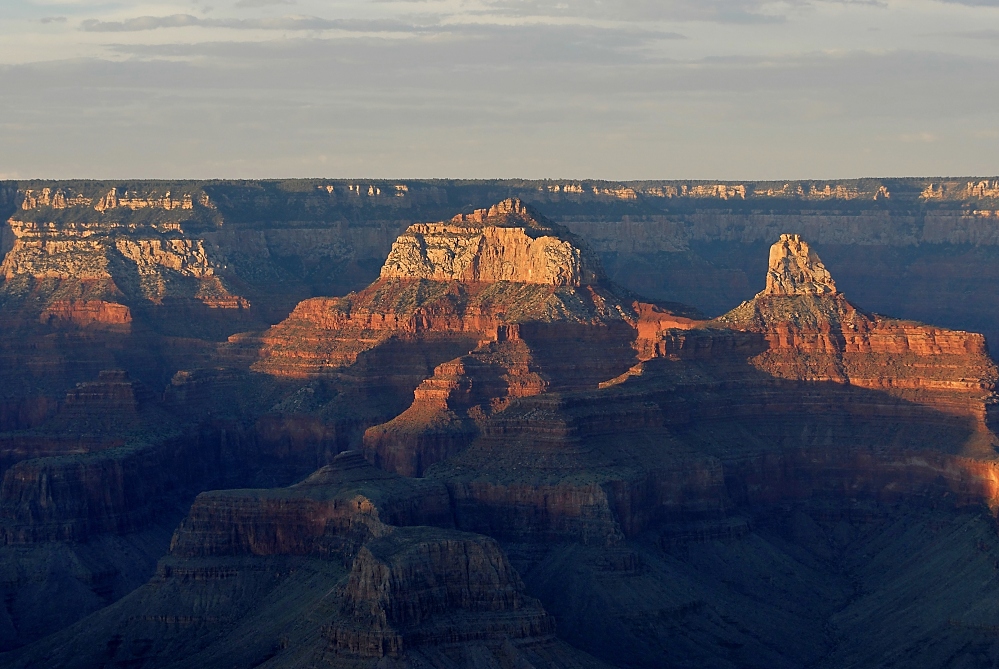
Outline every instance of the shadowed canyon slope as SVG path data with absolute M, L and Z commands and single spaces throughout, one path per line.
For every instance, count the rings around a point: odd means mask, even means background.
M 0 554 L 6 605 L 0 616 L 1 661 L 11 666 L 480 667 L 781 667 L 978 666 L 996 654 L 999 481 L 995 412 L 997 371 L 981 333 L 919 324 L 901 301 L 893 317 L 868 312 L 825 248 L 868 249 L 917 264 L 960 252 L 989 258 L 993 183 L 899 180 L 821 184 L 603 184 L 515 182 L 22 184 L 3 193 L 12 215 L 0 291 L 5 389 L 0 415 Z M 673 302 L 638 297 L 642 281 Z M 901 266 L 885 260 L 864 270 L 891 273 Z M 53 595 L 65 603 L 58 612 L 37 603 Z M 947 243 L 931 230 L 951 224 Z

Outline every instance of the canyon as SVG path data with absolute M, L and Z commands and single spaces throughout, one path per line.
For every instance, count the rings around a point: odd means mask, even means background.
M 791 667 L 978 666 L 996 655 L 999 487 L 997 369 L 986 342 L 999 335 L 994 250 L 999 244 L 999 191 L 994 180 L 967 178 L 774 183 L 493 181 L 41 182 L 0 184 L 3 228 L 0 294 L 0 569 L 0 661 L 4 666 L 489 667 Z

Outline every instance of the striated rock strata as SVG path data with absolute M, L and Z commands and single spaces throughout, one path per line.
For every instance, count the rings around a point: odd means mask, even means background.
M 178 323 L 179 336 L 150 336 L 156 301 L 103 297 L 107 276 L 69 290 L 70 278 L 10 276 L 3 290 L 32 285 L 22 305 L 36 354 L 2 348 L 5 359 L 43 362 L 40 351 L 95 351 L 78 378 L 67 375 L 74 356 L 48 362 L 52 402 L 9 404 L 0 517 L 7 554 L 37 552 L 44 542 L 95 542 L 154 526 L 166 506 L 194 501 L 153 581 L 79 623 L 2 659 L 12 666 L 158 665 L 165 658 L 190 666 L 373 666 L 407 662 L 414 666 L 598 666 L 580 648 L 615 666 L 833 667 L 845 658 L 942 657 L 989 645 L 990 593 L 974 592 L 993 577 L 999 498 L 995 427 L 995 369 L 981 335 L 867 313 L 846 298 L 854 292 L 824 267 L 827 237 L 781 235 L 769 256 L 758 248 L 762 293 L 711 321 L 681 306 L 643 303 L 608 281 L 588 246 L 514 199 L 477 212 L 409 228 L 390 252 L 392 224 L 379 229 L 390 259 L 373 285 L 342 298 L 312 298 L 273 328 L 233 336 L 220 329 L 218 352 Z M 657 243 L 692 244 L 697 234 L 735 235 L 728 224 L 762 201 L 801 200 L 834 219 L 843 208 L 876 201 L 886 217 L 908 191 L 894 183 L 761 185 L 714 184 L 593 185 L 545 183 L 543 196 L 585 218 L 602 202 L 646 206 L 653 197 L 702 208 L 724 197 L 730 213 L 691 210 L 685 222 L 663 221 Z M 84 192 L 91 205 L 70 204 L 76 190 L 20 212 L 23 223 L 66 222 L 84 208 L 108 225 L 183 216 L 234 239 L 270 211 L 265 188 L 235 228 L 226 228 L 237 188 L 218 185 L 207 204 L 195 196 L 190 209 L 159 206 L 164 193 Z M 142 244 L 149 232 L 103 241 L 110 277 L 147 281 L 201 271 L 198 245 Z M 400 213 L 421 194 L 380 184 L 330 184 L 311 189 L 304 202 L 380 202 Z M 130 329 L 84 322 L 94 300 L 128 307 Z M 200 286 L 239 259 L 220 256 L 206 232 Z M 142 371 L 151 357 L 125 355 L 130 340 L 164 345 L 160 372 Z M 737 232 L 748 240 L 778 238 L 779 212 Z M 903 618 L 880 612 L 914 596 L 937 603 Z M 33 591 L 20 580 L 5 577 L 5 597 L 20 603 Z M 277 249 L 258 226 L 243 249 Z M 163 264 L 149 275 L 119 272 L 125 262 Z M 81 570 L 101 593 L 112 579 Z M 59 301 L 36 291 L 46 282 L 60 286 Z M 952 201 L 949 186 L 924 199 Z M 15 631 L 28 626 L 8 613 Z
M 342 653 L 364 657 L 403 656 L 406 651 L 424 646 L 476 642 L 552 638 L 554 622 L 534 599 L 524 596 L 522 582 L 495 541 L 486 537 L 424 528 L 401 528 L 365 544 L 358 553 L 341 596 L 341 620 L 332 624 L 328 633 L 333 648 Z
M 577 287 L 598 282 L 602 273 L 591 252 L 564 228 L 542 220 L 519 200 L 506 200 L 488 209 L 478 210 L 469 215 L 459 215 L 447 223 L 412 225 L 394 243 L 380 274 L 381 278 L 423 278 L 435 281 L 461 281 L 473 283 L 489 283 L 504 281 L 519 283 Z
M 771 246 L 766 288 L 763 294 L 770 295 L 827 295 L 836 293 L 836 286 L 831 276 L 814 251 L 797 235 L 783 234 L 778 242 Z
M 365 540 L 386 534 L 389 525 L 433 525 L 447 527 L 452 525 L 449 499 L 444 485 L 427 481 L 412 485 L 401 481 L 398 476 L 376 469 L 356 451 L 340 454 L 329 464 L 296 485 L 281 489 L 207 491 L 197 497 L 188 515 L 175 534 L 171 547 L 172 555 L 183 557 L 203 557 L 219 555 L 273 555 L 352 556 Z
M 477 433 L 479 421 L 504 408 L 512 398 L 548 391 L 596 386 L 635 365 L 645 339 L 665 325 L 684 328 L 694 321 L 670 309 L 641 303 L 605 280 L 597 260 L 580 241 L 516 200 L 507 200 L 490 208 L 459 216 L 446 223 L 413 225 L 400 237 L 382 268 L 381 278 L 362 291 L 342 298 L 315 298 L 299 304 L 287 320 L 260 335 L 231 337 L 228 349 L 238 356 L 256 348 L 258 358 L 251 368 L 280 377 L 328 377 L 353 380 L 354 393 L 377 394 L 364 389 L 376 386 L 380 400 L 368 400 L 368 406 L 414 393 L 411 408 L 382 416 L 364 436 L 365 453 L 380 466 L 409 475 L 418 475 L 435 462 L 459 450 Z M 566 356 L 566 341 L 574 342 L 575 354 Z

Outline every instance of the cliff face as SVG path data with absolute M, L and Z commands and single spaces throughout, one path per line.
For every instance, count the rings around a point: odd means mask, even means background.
M 177 661 L 212 665 L 221 662 L 252 666 L 268 659 L 280 666 L 320 665 L 374 667 L 385 659 L 442 666 L 449 662 L 495 667 L 529 663 L 539 667 L 596 667 L 606 666 L 554 637 L 554 622 L 537 600 L 527 595 L 522 581 L 495 539 L 453 530 L 446 487 L 429 481 L 415 481 L 375 469 L 356 452 L 341 455 L 301 483 L 283 489 L 218 491 L 201 495 L 174 536 L 169 557 L 162 560 L 156 577 L 146 586 L 88 620 L 85 641 L 76 627 L 62 632 L 63 646 L 54 652 L 29 647 L 13 660 L 22 667 L 37 661 L 39 652 L 65 666 L 87 666 L 107 658 L 155 664 L 168 654 Z
M 840 294 L 815 252 L 799 239 L 784 238 L 771 253 L 770 288 L 718 320 L 689 318 L 649 304 L 632 304 L 620 319 L 496 319 L 495 337 L 438 366 L 416 387 L 410 408 L 365 433 L 364 454 L 347 452 L 299 484 L 279 489 L 225 490 L 200 494 L 174 536 L 170 555 L 143 594 L 109 606 L 100 619 L 61 633 L 58 652 L 93 658 L 92 636 L 160 639 L 172 620 L 197 620 L 183 650 L 160 640 L 142 652 L 149 660 L 170 651 L 202 662 L 208 647 L 258 663 L 265 652 L 256 640 L 241 649 L 202 643 L 252 623 L 198 603 L 240 591 L 247 608 L 277 620 L 269 655 L 296 662 L 292 647 L 335 664 L 479 657 L 502 666 L 519 658 L 596 663 L 566 646 L 555 634 L 610 663 L 655 667 L 665 661 L 708 664 L 726 658 L 741 666 L 796 666 L 819 663 L 826 653 L 863 653 L 876 636 L 829 641 L 827 622 L 850 601 L 850 585 L 825 552 L 836 533 L 889 531 L 899 510 L 945 508 L 955 517 L 977 518 L 982 508 L 999 509 L 999 474 L 988 408 L 993 405 L 996 372 L 980 337 L 867 314 Z M 367 378 L 366 357 L 399 336 L 393 320 L 392 335 L 339 365 L 331 383 Z M 323 611 L 320 625 L 274 615 L 278 584 L 299 610 Z M 435 325 L 464 323 L 448 311 L 443 319 L 405 333 L 412 351 L 434 346 Z M 103 389 L 80 388 L 81 400 L 96 402 L 119 398 L 110 374 Z M 339 338 L 349 317 L 331 310 L 313 312 Z M 292 574 L 306 575 L 329 596 L 320 604 Z M 878 549 L 888 555 L 909 545 L 904 533 Z M 48 647 L 42 642 L 16 659 L 28 664 Z M 594 360 L 564 356 L 567 341 Z M 959 634 L 937 633 L 938 643 L 960 644 Z M 888 580 L 886 596 L 906 590 L 901 581 Z M 823 590 L 821 596 L 795 588 L 803 580 Z M 802 638 L 790 644 L 783 638 L 792 627 Z M 141 610 L 161 612 L 140 626 Z M 383 283 L 368 295 L 386 296 Z
M 396 240 L 377 280 L 361 292 L 338 299 L 319 298 L 301 303 L 286 321 L 260 337 L 262 359 L 258 369 L 293 375 L 294 369 L 282 370 L 279 359 L 294 355 L 283 351 L 296 346 L 307 359 L 310 349 L 330 352 L 303 373 L 331 370 L 355 363 L 358 354 L 393 336 L 460 335 L 496 340 L 499 326 L 533 321 L 568 322 L 620 321 L 633 316 L 632 307 L 598 284 L 602 275 L 597 260 L 563 228 L 550 224 L 518 200 L 505 200 L 498 205 L 454 218 L 450 223 L 412 225 Z
M 498 642 L 524 639 L 547 640 L 554 633 L 554 622 L 535 600 L 524 596 L 522 582 L 495 541 L 481 536 L 419 528 L 396 530 L 361 547 L 342 593 L 341 620 L 334 623 L 328 632 L 334 649 L 342 653 L 364 657 L 404 656 L 406 650 L 447 643 Z
M 908 539 L 891 531 L 904 509 L 925 533 L 917 550 L 932 551 L 936 513 L 986 522 L 999 505 L 994 392 L 997 374 L 981 335 L 868 313 L 825 249 L 855 233 L 858 273 L 918 266 L 941 241 L 940 220 L 975 220 L 953 238 L 988 242 L 992 186 L 915 188 L 906 183 L 696 184 L 378 184 L 303 183 L 159 187 L 30 185 L 14 198 L 0 310 L 10 325 L 0 337 L 0 422 L 0 531 L 15 572 L 28 573 L 45 547 L 96 545 L 153 531 L 174 506 L 189 508 L 153 581 L 136 593 L 100 595 L 117 576 L 86 576 L 104 610 L 3 662 L 155 665 L 167 656 L 189 664 L 373 666 L 383 658 L 439 666 L 480 661 L 489 666 L 599 666 L 564 640 L 615 665 L 821 666 L 827 644 L 839 644 L 836 657 L 870 656 L 877 630 L 850 641 L 830 621 L 850 604 L 851 551 L 902 552 Z M 638 277 L 737 306 L 710 320 L 683 305 L 642 302 L 610 279 Z M 0 642 L 10 648 L 72 623 L 72 617 L 23 619 L 0 611 Z M 957 629 L 943 619 L 920 628 L 944 647 L 960 647 Z M 24 603 L 34 596 L 27 579 L 4 578 L 5 599 Z M 487 195 L 501 204 L 453 217 L 448 198 L 478 202 Z M 984 562 L 962 563 L 972 581 L 995 570 Z M 333 285 L 361 289 L 342 297 L 313 297 Z M 562 223 L 553 223 L 524 203 L 529 195 Z M 886 248 L 912 253 L 879 266 Z M 991 551 L 990 535 L 975 524 L 974 536 Z M 905 592 L 902 578 L 880 580 Z
M 249 307 L 249 301 L 229 293 L 216 273 L 218 262 L 209 260 L 204 240 L 165 237 L 150 229 L 151 238 L 125 236 L 117 232 L 115 225 L 41 225 L 31 222 L 10 221 L 9 225 L 14 237 L 13 245 L 4 258 L 0 268 L 7 281 L 32 282 L 42 293 L 56 295 L 70 286 L 83 285 L 94 297 L 138 303 L 139 299 L 161 304 L 164 299 L 177 298 L 197 300 L 216 308 Z
M 506 407 L 513 398 L 545 392 L 592 387 L 623 372 L 637 362 L 641 338 L 666 322 L 679 327 L 693 322 L 666 309 L 628 299 L 607 282 L 597 260 L 566 231 L 550 224 L 518 200 L 509 200 L 444 224 L 411 226 L 394 246 L 377 281 L 363 291 L 335 301 L 314 300 L 299 306 L 288 320 L 260 336 L 261 358 L 253 368 L 275 374 L 328 373 L 354 365 L 365 355 L 373 355 L 393 341 L 419 343 L 424 353 L 445 341 L 466 346 L 467 354 L 438 365 L 415 390 L 411 407 L 389 421 L 366 430 L 364 450 L 379 466 L 408 475 L 420 475 L 427 467 L 467 446 L 483 420 Z M 576 356 L 565 356 L 565 341 L 575 342 Z M 400 372 L 408 367 L 400 360 L 391 366 Z
M 770 289 L 721 318 L 680 329 L 665 327 L 649 349 L 651 358 L 593 392 L 578 392 L 558 401 L 543 397 L 523 399 L 485 423 L 469 449 L 430 475 L 450 481 L 460 527 L 508 534 L 538 532 L 548 537 L 566 532 L 590 542 L 594 533 L 579 519 L 603 517 L 609 524 L 599 537 L 632 536 L 664 518 L 723 512 L 731 504 L 778 503 L 784 493 L 795 499 L 847 489 L 850 495 L 892 499 L 903 469 L 908 493 L 916 496 L 953 495 L 967 503 L 997 504 L 992 477 L 996 439 L 990 428 L 997 373 L 980 336 L 869 315 L 855 308 L 838 293 L 816 254 L 798 239 L 782 238 L 771 251 Z M 661 448 L 646 452 L 638 445 L 651 438 L 665 444 L 675 438 L 694 448 L 690 452 L 672 444 L 666 451 L 680 462 L 668 463 Z M 534 507 L 516 530 L 509 527 L 512 510 Z M 684 476 L 673 478 L 665 473 L 685 469 Z M 567 504 L 550 507 L 552 499 L 565 499 Z M 652 438 L 659 425 L 668 431 Z M 747 430 L 756 436 L 741 440 Z
M 519 200 L 507 200 L 486 210 L 478 210 L 470 215 L 458 215 L 448 224 L 411 225 L 394 243 L 381 272 L 381 278 L 424 278 L 436 281 L 493 282 L 502 281 L 553 286 L 578 286 L 598 282 L 600 271 L 590 252 L 576 240 L 565 239 L 569 231 L 541 220 Z
M 854 307 L 836 290 L 831 278 L 814 251 L 796 239 L 784 237 L 771 250 L 767 289 L 714 322 L 732 328 L 761 334 L 767 349 L 751 359 L 751 364 L 775 377 L 798 380 L 829 381 L 867 388 L 876 388 L 899 397 L 933 406 L 945 412 L 971 415 L 984 426 L 997 379 L 995 366 L 989 358 L 983 335 L 949 330 L 868 314 Z
M 788 230 L 818 245 L 846 292 L 878 311 L 959 328 L 998 333 L 996 299 L 980 281 L 991 273 L 999 240 L 999 203 L 990 185 L 995 179 L 937 179 L 721 183 L 699 182 L 385 182 L 315 181 L 218 183 L 180 182 L 41 182 L 10 184 L 3 248 L 18 247 L 7 259 L 7 278 L 43 276 L 115 280 L 92 296 L 135 308 L 149 300 L 191 300 L 217 307 L 240 307 L 257 318 L 256 324 L 277 322 L 304 297 L 346 293 L 374 281 L 395 239 L 406 264 L 449 277 L 456 271 L 502 278 L 511 266 L 486 264 L 483 270 L 462 265 L 476 221 L 433 225 L 457 225 L 462 234 L 431 234 L 429 250 L 441 254 L 442 265 L 412 246 L 426 235 L 397 236 L 415 221 L 447 220 L 462 207 L 487 206 L 509 196 L 536 205 L 587 242 L 614 280 L 649 297 L 691 303 L 708 313 L 721 314 L 762 289 L 763 248 Z M 540 235 L 510 247 L 543 249 Z M 570 273 L 575 260 L 565 257 L 537 275 L 558 266 Z M 190 258 L 178 269 L 175 252 Z M 250 328 L 233 323 L 227 334 Z M 974 292 L 975 299 L 955 299 Z M 46 289 L 38 297 L 52 300 Z
M 765 295 L 830 295 L 836 293 L 835 283 L 816 253 L 797 235 L 783 234 L 778 242 L 771 247 Z
M 389 525 L 431 525 L 447 527 L 452 525 L 449 502 L 445 486 L 427 481 L 412 485 L 401 483 L 398 477 L 373 467 L 356 452 L 347 452 L 339 455 L 328 465 L 301 482 L 286 489 L 230 490 L 202 493 L 195 501 L 190 512 L 175 534 L 171 547 L 171 554 L 182 557 L 203 557 L 225 555 L 300 555 L 322 557 L 352 557 L 364 542 L 390 531 Z

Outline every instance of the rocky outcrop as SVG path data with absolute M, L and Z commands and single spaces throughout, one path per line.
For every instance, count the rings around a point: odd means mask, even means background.
M 40 322 L 47 325 L 71 325 L 83 327 L 117 328 L 126 330 L 130 329 L 132 318 L 130 309 L 122 304 L 100 300 L 74 299 L 70 300 L 56 300 L 50 303 L 42 312 L 39 318 Z
M 145 221 L 141 225 L 115 220 L 107 221 L 79 220 L 70 208 L 62 216 L 63 220 L 9 220 L 8 224 L 13 240 L 0 268 L 8 283 L 3 292 L 18 295 L 25 282 L 34 282 L 39 293 L 37 308 L 43 320 L 64 320 L 68 310 L 72 314 L 74 303 L 102 301 L 135 305 L 148 301 L 159 304 L 166 300 L 196 300 L 214 307 L 244 309 L 250 306 L 246 299 L 232 293 L 217 272 L 225 263 L 224 258 L 212 257 L 203 239 L 184 237 L 169 225 Z M 145 208 L 136 204 L 139 200 L 128 200 L 130 209 Z M 79 315 L 77 319 L 91 324 L 95 319 Z M 161 204 L 167 212 L 174 207 Z M 87 310 L 84 305 L 77 305 L 77 310 Z
M 881 240 L 918 258 L 932 235 L 988 241 L 990 217 L 934 210 L 956 200 L 935 197 L 916 224 L 901 208 L 920 198 L 897 183 L 765 185 L 735 184 L 544 184 L 539 194 L 577 230 L 598 230 L 595 246 L 654 281 L 661 276 L 633 259 L 682 253 L 691 263 L 662 274 L 706 293 L 725 286 L 757 297 L 711 321 L 677 305 L 643 303 L 611 283 L 579 240 L 515 201 L 408 229 L 374 284 L 342 298 L 311 298 L 282 320 L 291 294 L 329 294 L 334 267 L 342 281 L 376 278 L 372 247 L 384 256 L 395 233 L 466 186 L 437 185 L 438 191 L 337 183 L 260 186 L 252 207 L 237 198 L 245 186 L 215 185 L 210 206 L 194 201 L 191 209 L 37 205 L 17 213 L 22 239 L 0 297 L 25 315 L 0 344 L 6 370 L 2 420 L 18 433 L 1 435 L 0 530 L 11 551 L 52 541 L 88 541 L 151 527 L 160 510 L 198 495 L 155 582 L 59 638 L 54 657 L 78 657 L 80 663 L 154 663 L 161 657 L 204 664 L 321 663 L 318 657 L 369 666 L 394 653 L 401 660 L 488 657 L 510 667 L 531 648 L 558 648 L 544 613 L 508 573 L 514 565 L 577 631 L 574 643 L 617 638 L 649 652 L 627 657 L 635 667 L 684 657 L 691 644 L 706 653 L 698 665 L 746 663 L 762 642 L 757 620 L 700 595 L 697 587 L 730 587 L 740 601 L 766 590 L 774 601 L 798 601 L 770 587 L 791 559 L 758 537 L 761 521 L 800 513 L 846 524 L 899 508 L 996 509 L 994 368 L 981 335 L 880 316 L 853 306 L 853 290 L 826 253 L 830 240 Z M 282 294 L 269 303 L 279 324 L 233 336 L 235 314 L 222 314 L 214 331 L 200 318 L 168 318 L 175 300 Z M 754 276 L 753 283 L 710 282 L 694 256 L 712 249 Z M 27 268 L 31 248 L 69 255 Z M 42 379 L 46 396 L 28 403 L 18 393 Z M 676 575 L 686 559 L 706 571 L 688 580 Z M 973 219 L 965 233 L 938 223 L 946 217 Z M 105 323 L 121 310 L 128 308 L 129 329 Z M 586 647 L 615 662 L 610 642 Z M 781 667 L 779 643 L 760 656 Z M 492 202 L 529 186 L 506 184 Z M 608 623 L 574 627 L 573 615 Z M 794 615 L 784 611 L 782 630 L 797 629 Z M 85 197 L 103 199 L 112 186 L 103 184 Z M 265 220 L 281 218 L 295 223 L 277 231 Z M 68 269 L 89 270 L 91 279 L 77 282 Z M 768 264 L 762 238 L 778 244 Z M 334 452 L 361 447 L 326 467 Z M 70 220 L 86 208 L 92 224 Z M 599 589 L 623 594 L 588 600 Z M 799 664 L 820 662 L 814 649 Z M 50 657 L 31 648 L 24 658 Z
M 996 440 L 988 425 L 997 375 L 980 336 L 870 315 L 855 308 L 839 293 L 816 255 L 800 238 L 784 237 L 774 246 L 771 276 L 775 294 L 764 293 L 716 321 L 682 323 L 683 329 L 665 326 L 644 346 L 650 358 L 594 390 L 563 396 L 540 395 L 516 400 L 508 409 L 481 421 L 468 449 L 430 470 L 429 476 L 449 482 L 459 527 L 503 537 L 568 537 L 587 543 L 615 542 L 670 520 L 724 515 L 728 506 L 833 495 L 832 490 L 848 488 L 859 497 L 892 501 L 898 481 L 894 474 L 906 470 L 906 495 L 994 504 L 990 474 L 977 471 L 972 454 L 989 458 Z M 754 432 L 746 447 L 726 435 Z M 391 425 L 370 430 L 372 446 L 377 442 Z M 670 446 L 648 452 L 642 444 L 650 439 Z M 777 493 L 764 493 L 769 475 Z M 826 434 L 818 443 L 800 435 Z M 939 453 L 941 443 L 951 444 L 949 452 Z M 749 474 L 771 466 L 770 474 Z
M 551 637 L 554 631 L 554 622 L 537 601 L 524 595 L 522 582 L 494 540 L 477 535 L 420 528 L 395 529 L 361 548 L 355 560 L 342 595 L 341 620 L 332 624 L 328 633 L 333 649 L 362 657 L 400 657 L 408 650 L 430 645 Z
M 689 328 L 696 322 L 665 308 L 628 299 L 605 281 L 598 262 L 583 248 L 573 247 L 572 236 L 547 224 L 519 201 L 507 200 L 491 208 L 455 218 L 436 242 L 412 236 L 428 234 L 429 228 L 412 227 L 401 238 L 384 266 L 381 279 L 361 294 L 378 295 L 382 303 L 390 285 L 385 277 L 403 273 L 407 282 L 427 274 L 427 263 L 406 255 L 413 249 L 425 249 L 424 260 L 434 256 L 448 267 L 429 272 L 440 277 L 412 301 L 428 330 L 442 333 L 476 328 L 481 343 L 468 354 L 436 367 L 433 375 L 418 386 L 411 407 L 388 422 L 369 428 L 364 435 L 365 454 L 381 467 L 409 476 L 419 476 L 432 465 L 464 449 L 478 433 L 481 422 L 507 407 L 512 399 L 546 392 L 593 388 L 630 368 L 648 349 L 655 336 L 666 327 Z M 564 235 L 566 239 L 550 236 L 537 238 L 577 249 L 572 257 L 546 252 L 543 268 L 511 242 L 498 242 L 489 235 L 512 230 L 524 235 L 542 232 Z M 579 277 L 578 258 L 585 258 L 590 284 L 538 278 L 558 274 Z M 454 244 L 457 229 L 465 230 L 460 254 L 433 250 L 435 244 Z M 510 267 L 509 280 L 491 272 L 473 274 L 498 262 Z M 406 323 L 403 332 L 417 334 L 420 327 Z M 386 323 L 399 327 L 398 315 Z M 354 338 L 346 344 L 357 346 L 362 338 Z M 341 316 L 333 326 L 348 322 Z
M 149 390 L 131 380 L 126 370 L 102 370 L 96 381 L 77 384 L 76 388 L 67 395 L 64 411 L 84 413 L 106 412 L 120 414 L 137 414 L 140 401 L 147 401 L 152 397 Z
M 213 491 L 200 494 L 173 538 L 170 554 L 180 557 L 200 557 L 230 555 L 301 555 L 340 559 L 350 559 L 366 540 L 389 533 L 389 525 L 419 525 L 452 526 L 449 498 L 444 485 L 428 481 L 410 482 L 371 466 L 357 451 L 343 453 L 303 481 L 288 488 L 278 489 Z
M 835 285 L 816 254 L 800 238 L 784 236 L 771 250 L 767 290 L 715 321 L 728 328 L 757 333 L 766 341 L 766 349 L 751 359 L 753 365 L 776 377 L 796 380 L 831 381 L 880 390 L 951 413 L 973 416 L 983 427 L 998 376 L 981 334 L 950 330 L 869 314 L 853 306 L 835 290 Z
M 833 279 L 815 252 L 797 235 L 783 234 L 778 242 L 771 246 L 766 288 L 761 295 L 831 295 L 837 292 Z
M 361 292 L 337 299 L 318 298 L 300 303 L 286 321 L 257 338 L 235 338 L 232 343 L 242 347 L 260 345 L 261 359 L 254 368 L 282 375 L 309 375 L 354 364 L 361 352 L 374 348 L 391 337 L 472 337 L 482 340 L 497 340 L 499 328 L 530 321 L 555 322 L 623 321 L 634 316 L 630 305 L 595 283 L 600 278 L 599 265 L 564 229 L 545 223 L 519 201 L 507 200 L 489 209 L 458 217 L 449 223 L 411 226 L 396 242 L 383 267 L 380 279 Z
M 434 463 L 460 450 L 475 436 L 479 421 L 505 407 L 512 398 L 550 390 L 595 386 L 634 365 L 640 347 L 635 341 L 667 323 L 681 327 L 692 322 L 669 311 L 622 297 L 609 284 L 541 279 L 543 258 L 548 271 L 597 280 L 602 276 L 597 262 L 564 231 L 548 224 L 518 201 L 510 200 L 444 224 L 475 238 L 459 255 L 465 269 L 522 265 L 523 273 L 462 275 L 465 270 L 426 270 L 422 260 L 400 260 L 411 250 L 457 241 L 449 232 L 435 242 L 412 240 L 430 230 L 415 226 L 402 236 L 383 268 L 382 277 L 363 291 L 339 299 L 315 298 L 299 304 L 288 319 L 260 335 L 231 337 L 228 348 L 234 356 L 257 357 L 251 368 L 279 377 L 328 377 L 355 380 L 352 393 L 394 402 L 415 400 L 405 413 L 399 409 L 366 425 L 365 453 L 382 467 L 408 475 L 418 475 Z M 563 244 L 574 249 L 570 257 L 543 253 L 535 258 L 489 236 L 513 231 L 527 239 Z M 453 269 L 456 256 L 427 252 Z M 565 341 L 574 341 L 575 355 L 565 356 Z M 366 418 L 356 417 L 356 425 L 379 416 L 369 411 Z M 358 407 L 340 403 L 349 414 L 357 415 Z
M 439 366 L 414 392 L 414 401 L 407 410 L 388 422 L 369 428 L 364 435 L 364 452 L 378 466 L 409 476 L 421 476 L 430 466 L 459 452 L 477 436 L 490 417 L 503 411 L 516 399 L 546 393 L 596 388 L 630 368 L 646 348 L 647 340 L 640 336 L 643 324 L 651 328 L 653 322 L 685 326 L 693 322 L 658 310 L 652 310 L 658 319 L 638 319 L 638 328 L 627 322 L 592 325 L 565 323 L 544 324 L 526 323 L 499 328 L 497 340 L 484 342 L 469 354 Z M 566 342 L 572 342 L 572 353 L 567 355 Z
M 366 456 L 381 468 L 408 476 L 421 476 L 431 465 L 459 452 L 472 441 L 479 431 L 479 425 L 492 414 L 506 408 L 512 399 L 541 393 L 549 388 L 548 378 L 540 374 L 529 347 L 519 336 L 519 330 L 515 325 L 499 330 L 499 340 L 482 344 L 470 354 L 438 366 L 432 375 L 415 388 L 413 405 L 390 421 L 370 428 L 365 432 L 363 442 Z
M 176 476 L 163 452 L 147 447 L 123 446 L 89 455 L 64 455 L 21 461 L 5 471 L 0 489 L 0 535 L 4 544 L 20 544 L 50 541 L 84 541 L 91 536 L 109 533 L 122 534 L 146 528 L 157 515 L 157 501 L 167 489 L 176 485 Z
M 161 560 L 157 575 L 145 586 L 85 621 L 58 634 L 58 648 L 44 647 L 56 637 L 4 658 L 10 666 L 29 667 L 44 661 L 74 668 L 107 661 L 155 663 L 167 654 L 176 662 L 204 665 L 258 666 L 266 661 L 277 666 L 317 665 L 374 668 L 387 662 L 431 666 L 533 666 L 542 669 L 597 669 L 607 666 L 554 637 L 554 621 L 526 590 L 497 542 L 485 537 L 433 527 L 386 528 L 386 535 L 366 541 L 346 568 L 327 559 L 280 555 L 202 559 L 170 556 Z
M 600 275 L 599 267 L 589 250 L 578 241 L 567 237 L 569 232 L 544 220 L 519 200 L 509 199 L 486 210 L 478 210 L 470 215 L 459 215 L 447 223 L 412 225 L 395 241 L 381 272 L 381 278 L 422 278 L 438 281 L 491 282 L 504 281 L 519 283 L 577 287 L 598 282 Z
M 98 200 L 94 206 L 95 210 L 102 213 L 119 207 L 131 209 L 161 208 L 167 211 L 174 209 L 193 210 L 193 199 L 191 193 L 185 193 L 179 196 L 173 196 L 169 190 L 161 196 L 149 193 L 145 194 L 138 194 L 127 190 L 119 196 L 117 188 L 112 188 Z M 202 195 L 199 202 L 204 206 L 208 206 L 207 196 Z
M 53 278 L 58 279 L 77 279 L 81 281 L 96 281 L 111 279 L 108 257 L 109 245 L 101 240 L 87 239 L 59 239 L 55 240 L 27 239 L 17 233 L 21 231 L 14 227 L 15 240 L 12 248 L 4 258 L 0 270 L 8 280 L 21 276 L 30 276 L 37 279 Z
M 374 468 L 357 452 L 342 454 L 301 483 L 279 490 L 232 490 L 201 494 L 174 536 L 169 557 L 161 562 L 158 574 L 145 588 L 101 612 L 102 623 L 63 632 L 65 648 L 72 648 L 73 662 L 91 663 L 96 653 L 118 655 L 117 639 L 150 634 L 155 641 L 139 650 L 139 656 L 159 657 L 170 640 L 184 639 L 174 650 L 174 658 L 198 657 L 205 652 L 206 629 L 217 639 L 239 637 L 233 630 L 252 625 L 252 637 L 225 650 L 226 660 L 259 664 L 261 655 L 281 655 L 288 661 L 303 653 L 332 665 L 371 666 L 381 658 L 416 661 L 439 657 L 474 657 L 498 667 L 505 662 L 531 660 L 536 667 L 597 667 L 599 663 L 555 639 L 554 622 L 537 601 L 526 594 L 523 583 L 495 539 L 453 530 L 448 494 L 442 483 L 403 478 Z M 287 620 L 293 624 L 261 628 L 258 621 Z M 323 615 L 306 615 L 296 607 L 321 607 Z M 18 660 L 31 664 L 35 649 L 28 649 Z M 418 526 L 428 521 L 445 527 Z M 279 600 L 268 604 L 268 592 Z
M 91 199 L 78 194 L 68 193 L 62 188 L 45 187 L 39 190 L 24 189 L 21 205 L 22 210 L 29 210 L 41 207 L 50 207 L 54 209 L 63 209 L 73 206 L 86 206 L 91 203 Z

